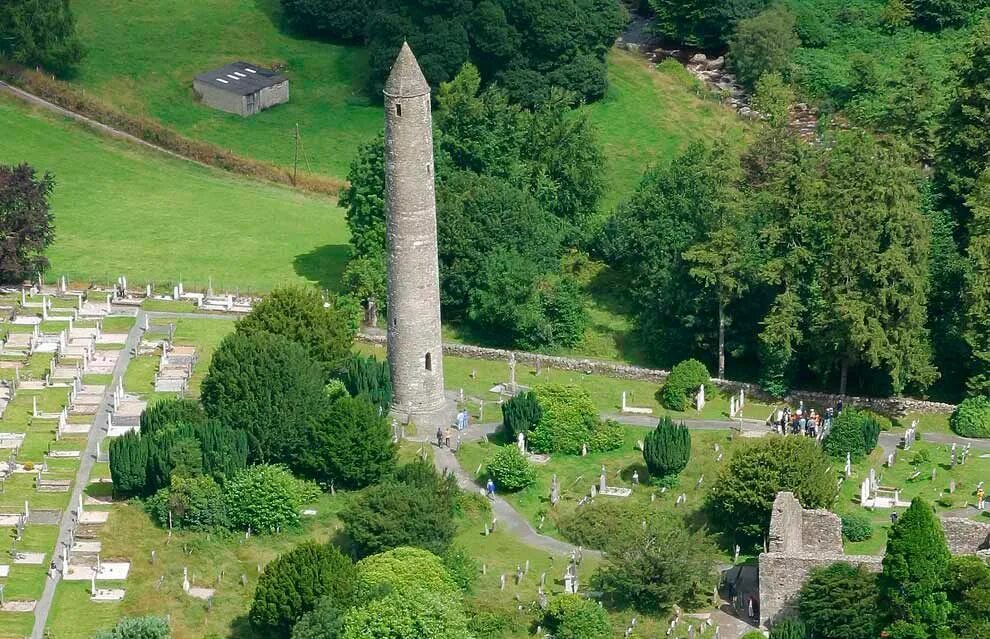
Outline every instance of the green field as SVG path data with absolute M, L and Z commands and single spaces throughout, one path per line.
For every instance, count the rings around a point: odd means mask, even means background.
M 293 162 L 293 128 L 299 124 L 303 145 L 302 168 L 343 179 L 358 144 L 372 138 L 382 127 L 381 107 L 364 92 L 368 72 L 363 48 L 328 44 L 292 34 L 283 28 L 278 0 L 127 0 L 75 0 L 73 7 L 88 54 L 72 82 L 129 113 L 152 117 L 184 134 L 213 143 L 241 154 L 289 167 Z M 634 187 L 648 162 L 664 158 L 693 138 L 736 134 L 743 126 L 731 111 L 698 97 L 688 81 L 669 73 L 655 72 L 641 56 L 617 50 L 611 53 L 608 97 L 588 107 L 607 155 L 608 192 L 601 209 L 608 211 Z M 192 90 L 192 78 L 201 72 L 239 58 L 267 65 L 282 64 L 290 81 L 290 102 L 250 118 L 222 113 L 198 103 Z
M 303 195 L 291 189 L 262 184 L 104 138 L 65 121 L 27 110 L 10 98 L 0 97 L 0 163 L 29 162 L 40 171 L 52 171 L 57 183 L 52 208 L 56 223 L 56 241 L 48 251 L 52 263 L 51 278 L 66 274 L 70 280 L 106 282 L 125 274 L 132 283 L 182 281 L 204 286 L 212 276 L 215 290 L 264 291 L 281 282 L 305 280 L 335 287 L 348 251 L 348 236 L 342 213 L 329 199 Z

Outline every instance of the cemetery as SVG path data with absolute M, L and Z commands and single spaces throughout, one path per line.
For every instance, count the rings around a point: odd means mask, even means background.
M 989 169 L 957 135 L 967 117 L 985 115 L 980 65 L 990 58 L 990 23 L 912 2 L 910 16 L 859 4 L 825 17 L 816 2 L 718 10 L 701 22 L 682 2 L 525 4 L 388 2 L 348 13 L 349 3 L 278 1 L 251 7 L 164 4 L 168 27 L 140 0 L 108 21 L 112 0 L 93 0 L 78 30 L 100 44 L 85 58 L 69 3 L 37 2 L 38 16 L 15 12 L 0 6 L 0 75 L 26 90 L 0 82 L 0 122 L 10 139 L 0 154 L 0 530 L 0 639 L 926 639 L 980 639 L 990 635 L 985 596 L 990 589 L 990 378 Z M 876 77 L 873 86 L 843 86 L 833 77 L 814 80 L 850 21 L 897 39 L 950 26 L 972 42 L 940 114 L 910 127 L 880 106 L 892 83 L 917 94 L 894 67 L 880 71 L 865 60 L 832 72 Z M 135 33 L 187 47 L 160 76 L 141 72 L 157 55 L 133 55 Z M 62 41 L 54 59 L 23 50 L 23 19 L 37 27 L 41 52 Z M 244 48 L 206 28 L 223 11 L 225 25 L 253 48 Z M 282 147 L 284 118 L 296 118 L 290 164 Z M 816 45 L 809 23 L 824 17 L 829 30 Z M 361 77 L 360 83 L 314 80 L 330 72 Z M 678 109 L 658 109 L 670 93 L 680 95 Z M 721 129 L 689 133 L 698 118 Z M 660 34 L 685 50 L 658 50 Z M 822 108 L 816 131 L 801 118 Z M 9 95 L 56 115 L 28 112 Z M 545 44 L 568 33 L 566 52 Z

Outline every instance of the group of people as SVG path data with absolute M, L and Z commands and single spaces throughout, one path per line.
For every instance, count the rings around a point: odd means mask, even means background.
M 438 448 L 449 448 L 456 451 L 459 447 L 460 435 L 468 426 L 470 417 L 466 408 L 462 408 L 456 418 L 454 427 L 449 427 L 445 429 L 441 426 L 437 426 L 436 436 L 436 440 Z M 456 441 L 457 446 L 452 448 L 451 441 Z
M 797 409 L 793 412 L 789 406 L 777 410 L 775 416 L 770 420 L 772 428 L 781 435 L 789 434 L 806 436 L 820 439 L 827 433 L 831 426 L 833 420 L 842 410 L 842 401 L 840 400 L 836 408 L 830 407 L 825 409 L 824 413 L 820 413 L 813 409 L 806 410 L 802 401 Z

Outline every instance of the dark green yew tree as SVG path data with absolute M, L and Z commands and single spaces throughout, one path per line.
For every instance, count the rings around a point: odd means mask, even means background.
M 659 422 L 656 428 L 647 434 L 644 440 L 643 457 L 651 476 L 658 479 L 668 478 L 679 474 L 686 466 L 690 459 L 691 449 L 691 438 L 689 430 L 683 423 L 675 425 L 669 416 L 664 416 Z

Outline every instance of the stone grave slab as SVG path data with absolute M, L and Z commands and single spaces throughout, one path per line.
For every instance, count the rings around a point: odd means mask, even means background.
M 98 572 L 97 573 L 95 565 L 89 565 L 73 562 L 70 557 L 69 569 L 63 578 L 67 581 L 91 581 L 95 575 L 96 581 L 121 581 L 126 580 L 129 573 L 130 562 L 114 562 L 102 561 Z
M 42 380 L 26 380 L 21 382 L 18 386 L 19 390 L 43 390 L 47 388 L 46 383 Z
M 84 506 L 108 506 L 114 504 L 113 499 L 111 495 L 103 496 L 96 496 L 86 495 L 84 498 Z
M 73 553 L 92 554 L 97 554 L 101 552 L 102 548 L 102 544 L 100 541 L 88 540 L 76 540 L 69 551 Z
M 140 426 L 136 424 L 132 425 L 114 423 L 109 429 L 107 433 L 107 437 L 114 438 L 122 436 L 127 433 L 132 432 L 140 432 Z
M 189 595 L 195 598 L 206 600 L 210 599 L 214 594 L 215 590 L 211 588 L 199 587 L 190 587 L 188 591 Z
M 0 513 L 0 528 L 12 527 L 16 526 L 19 520 L 23 513 L 18 513 L 14 514 L 10 513 Z
M 18 361 L 8 360 L 0 360 L 0 369 L 17 369 L 22 367 L 23 363 Z
M 70 331 L 69 336 L 70 340 L 83 339 L 95 339 L 100 331 L 94 327 L 73 327 Z
M 29 613 L 34 611 L 36 604 L 36 600 L 21 600 L 17 601 L 6 601 L 0 608 L 0 612 Z
M 70 480 L 49 480 L 43 479 L 38 482 L 36 487 L 39 492 L 49 492 L 60 493 L 67 492 L 71 489 L 72 481 Z
M 175 346 L 170 349 L 169 356 L 170 359 L 175 356 L 186 357 L 191 357 L 195 356 L 196 352 L 196 347 L 192 346 Z
M 114 419 L 125 417 L 140 417 L 141 414 L 147 406 L 147 402 L 133 399 L 131 398 L 126 398 L 121 402 L 120 402 L 117 409 L 114 413 Z
M 52 458 L 65 459 L 75 459 L 81 457 L 81 450 L 62 450 L 60 451 L 53 451 L 49 452 L 47 456 Z
M 9 449 L 20 448 L 26 435 L 22 433 L 0 433 L 0 449 Z
M 58 510 L 51 510 L 31 509 L 28 519 L 28 523 L 34 525 L 58 525 L 61 520 L 62 515 L 62 511 Z
M 105 524 L 109 517 L 110 512 L 102 511 L 85 511 L 79 515 L 78 522 L 81 524 Z
M 2 564 L 4 565 L 0 565 L 0 578 L 5 578 L 9 576 L 10 570 L 10 566 L 6 564 Z
M 178 393 L 185 390 L 186 383 L 186 379 L 184 378 L 159 378 L 155 384 L 155 392 L 171 392 Z
M 70 413 L 72 415 L 80 415 L 85 416 L 90 415 L 94 415 L 98 412 L 100 404 L 98 403 L 90 403 L 88 404 L 73 404 Z
M 631 495 L 632 491 L 631 489 L 623 487 L 612 487 L 608 486 L 599 491 L 599 495 L 617 497 L 627 497 Z
M 91 600 L 98 602 L 110 602 L 121 601 L 125 595 L 125 589 L 97 589 L 91 596 Z
M 91 429 L 91 423 L 68 423 L 62 430 L 63 434 L 88 434 Z
M 103 333 L 95 339 L 98 344 L 125 344 L 127 339 L 127 333 Z
M 34 565 L 44 565 L 46 556 L 45 553 L 29 552 L 18 552 L 14 557 L 13 564 Z
M 19 325 L 40 325 L 42 322 L 42 318 L 38 316 L 16 316 L 11 322 L 12 324 Z

